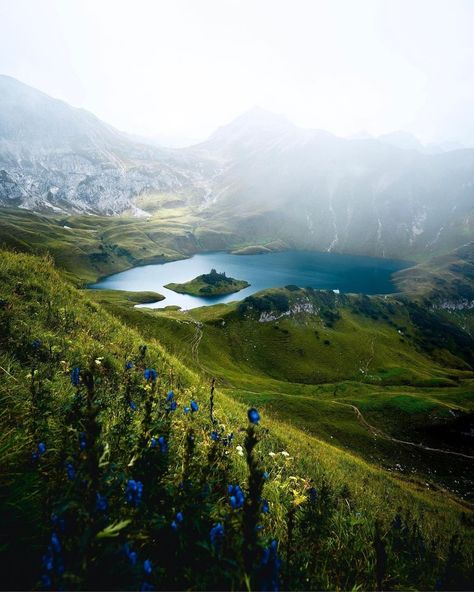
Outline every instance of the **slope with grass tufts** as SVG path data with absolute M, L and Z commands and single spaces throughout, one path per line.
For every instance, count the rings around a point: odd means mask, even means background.
M 270 409 L 260 408 L 260 421 L 240 403 L 217 387 L 211 414 L 208 382 L 198 375 L 187 352 L 172 356 L 154 326 L 132 328 L 72 286 L 48 259 L 2 251 L 0 261 L 0 372 L 2 473 L 0 478 L 2 523 L 1 562 L 9 568 L 1 584 L 7 589 L 243 589 L 341 589 L 385 587 L 433 588 L 438 580 L 442 588 L 469 586 L 472 512 L 453 497 L 392 477 L 349 451 L 340 450 L 296 423 L 292 425 Z M 112 307 L 136 313 L 116 302 Z

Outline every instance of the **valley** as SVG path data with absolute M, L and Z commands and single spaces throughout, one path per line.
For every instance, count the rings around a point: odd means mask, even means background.
M 7 76 L 0 76 L 0 448 L 5 469 L 0 475 L 1 510 L 7 525 L 0 546 L 10 570 L 5 584 L 12 589 L 262 589 L 262 561 L 276 544 L 283 559 L 284 584 L 290 589 L 468 589 L 473 580 L 474 469 L 474 149 L 427 150 L 401 137 L 344 138 L 319 130 L 300 128 L 285 118 L 255 107 L 214 132 L 205 142 L 177 150 L 147 144 L 113 128 L 91 114 L 50 97 Z M 259 561 L 248 568 L 248 543 Z M 226 272 L 226 282 L 216 282 L 212 271 Z M 22 569 L 27 548 L 32 569 Z

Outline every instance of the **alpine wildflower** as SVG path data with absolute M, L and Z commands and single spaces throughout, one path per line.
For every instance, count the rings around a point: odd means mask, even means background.
M 229 503 L 233 509 L 238 509 L 242 507 L 244 503 L 245 499 L 245 495 L 239 485 L 228 485 Z
M 74 480 L 76 476 L 76 472 L 74 466 L 71 462 L 67 462 L 69 463 L 66 463 L 66 470 L 67 476 L 70 481 L 72 481 Z
M 174 392 L 171 390 L 167 393 L 166 400 L 167 402 L 171 402 L 173 400 L 174 396 Z
M 150 560 L 148 559 L 146 559 L 143 564 L 143 569 L 146 574 L 150 575 L 152 572 L 152 564 Z
M 160 447 L 160 451 L 164 454 L 168 452 L 168 445 L 164 436 L 160 436 L 158 439 L 158 443 Z
M 137 554 L 136 552 L 131 550 L 129 544 L 125 543 L 123 547 L 123 550 L 133 567 L 134 566 L 135 566 L 137 562 Z
M 171 528 L 175 531 L 179 530 L 178 529 L 179 523 L 180 525 L 183 521 L 183 516 L 182 512 L 178 512 L 175 517 L 171 523 Z
M 210 533 L 210 541 L 212 546 L 215 547 L 219 546 L 220 543 L 224 535 L 224 529 L 223 525 L 219 522 L 218 522 L 211 528 Z
M 131 361 L 127 361 L 125 365 L 125 369 L 128 370 L 132 369 L 134 366 L 133 362 Z
M 126 494 L 127 502 L 136 507 L 140 505 L 142 499 L 143 487 L 142 482 L 133 480 L 134 479 L 129 479 L 127 483 Z
M 263 499 L 262 502 L 262 513 L 266 514 L 269 513 L 270 510 L 269 503 L 266 499 Z
M 281 561 L 277 554 L 278 544 L 276 540 L 272 540 L 268 547 L 264 548 L 261 560 L 262 576 L 262 582 L 261 589 L 274 591 L 276 592 L 280 589 L 279 574 L 281 566 Z
M 39 456 L 42 456 L 46 451 L 46 446 L 44 442 L 39 442 L 37 449 Z
M 137 409 L 137 404 L 132 401 L 130 401 L 129 405 L 131 410 L 134 411 L 138 410 Z
M 193 412 L 193 413 L 198 411 L 199 407 L 198 403 L 196 401 L 192 400 L 190 404 L 191 411 Z
M 184 413 L 187 414 L 190 412 L 190 407 L 186 406 L 185 406 L 183 410 Z
M 260 415 L 256 408 L 252 408 L 247 411 L 249 422 L 253 424 L 258 424 L 260 420 Z
M 86 433 L 85 432 L 81 432 L 79 435 L 79 447 L 81 451 L 84 451 L 86 449 L 87 445 Z
M 150 382 L 155 382 L 158 376 L 158 375 L 157 371 L 153 369 L 147 368 L 144 372 L 144 379 Z
M 107 511 L 108 507 L 108 502 L 106 497 L 97 492 L 96 495 L 96 509 L 97 511 L 102 513 Z
M 215 430 L 211 432 L 211 440 L 216 441 L 217 441 L 221 438 L 220 437 L 217 431 L 215 431 Z
M 74 367 L 71 372 L 71 381 L 72 385 L 76 387 L 79 386 L 80 378 L 80 368 L 78 367 Z

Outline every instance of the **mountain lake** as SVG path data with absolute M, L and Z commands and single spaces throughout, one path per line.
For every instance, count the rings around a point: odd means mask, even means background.
M 241 300 L 254 293 L 264 289 L 289 285 L 334 290 L 345 293 L 385 294 L 397 291 L 391 279 L 393 273 L 413 265 L 406 261 L 322 252 L 291 250 L 287 251 L 250 255 L 235 255 L 225 252 L 217 252 L 198 254 L 186 259 L 163 263 L 140 266 L 109 276 L 90 286 L 89 288 L 136 291 L 154 291 L 166 296 L 164 300 L 155 303 L 139 305 L 150 308 L 164 308 L 172 305 L 187 310 L 198 307 Z M 195 296 L 176 293 L 164 287 L 168 282 L 184 283 L 202 274 L 210 272 L 213 268 L 233 278 L 249 282 L 250 286 L 236 293 L 216 296 Z

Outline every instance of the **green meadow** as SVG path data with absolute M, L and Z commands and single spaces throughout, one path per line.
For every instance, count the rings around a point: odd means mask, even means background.
M 186 256 L 210 242 L 191 244 L 187 228 L 195 222 L 169 213 L 151 220 L 41 217 L 24 212 L 7 213 L 1 220 L 0 298 L 1 504 L 5 527 L 0 543 L 2 556 L 9 568 L 4 581 L 9 589 L 137 589 L 146 585 L 158 589 L 274 589 L 275 577 L 283 589 L 470 589 L 473 579 L 473 454 L 466 432 L 474 410 L 474 340 L 464 328 L 470 316 L 458 310 L 459 318 L 424 306 L 424 294 L 365 297 L 291 287 L 263 291 L 242 302 L 185 311 L 138 309 L 133 306 L 159 300 L 159 294 L 85 289 L 83 285 L 102 275 L 142 263 Z M 240 508 L 226 488 L 240 485 L 246 501 Z M 129 492 L 130 480 L 143 484 L 143 499 Z M 259 425 L 248 424 L 247 409 L 259 409 Z M 224 528 L 222 539 L 209 533 L 219 524 Z M 166 448 L 153 449 L 159 437 L 165 438 Z M 151 575 L 144 571 L 144 560 L 153 562 Z M 130 548 L 140 559 L 136 565 L 130 558 Z M 69 464 L 76 473 L 71 481 Z

